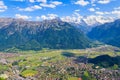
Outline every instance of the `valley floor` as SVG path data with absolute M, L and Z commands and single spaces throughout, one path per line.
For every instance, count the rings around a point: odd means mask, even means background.
M 89 60 L 101 55 L 110 55 L 111 57 L 115 57 L 120 55 L 120 49 L 115 47 L 104 45 L 106 46 L 101 46 L 97 48 L 92 48 L 76 50 L 49 50 L 45 49 L 40 51 L 19 51 L 15 53 L 0 53 L 0 80 L 120 80 L 120 66 L 119 64 L 115 64 L 112 66 L 108 66 L 106 67 L 94 64 L 89 62 Z

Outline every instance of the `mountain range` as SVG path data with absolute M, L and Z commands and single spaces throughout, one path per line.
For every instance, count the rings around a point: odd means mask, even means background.
M 86 22 L 83 19 L 81 24 L 77 24 L 73 22 L 66 22 L 58 18 L 52 19 L 53 20 L 35 21 L 27 21 L 22 19 L 6 18 L 0 18 L 0 50 L 4 50 L 9 48 L 13 48 L 13 47 L 24 50 L 39 50 L 43 48 L 58 49 L 81 49 L 91 47 L 92 42 L 93 44 L 92 40 L 97 40 L 106 44 L 112 45 L 115 46 L 120 47 L 120 25 L 120 19 L 116 20 L 116 21 L 103 24 L 97 24 L 93 26 L 88 26 Z M 82 23 L 83 23 L 85 24 L 83 25 Z
M 114 22 L 106 23 L 102 25 L 95 27 L 88 33 L 88 37 L 94 40 L 98 40 L 107 44 L 115 46 L 120 47 L 120 19 L 116 20 Z
M 81 29 L 83 32 L 87 33 L 88 32 L 94 27 L 104 24 L 109 22 L 113 22 L 114 20 L 114 19 L 110 17 L 106 17 L 98 16 L 99 17 L 93 16 L 88 16 L 90 17 L 86 16 L 81 17 L 83 18 L 77 19 L 79 18 L 74 18 L 74 17 L 62 19 L 62 21 L 70 23 L 70 24 L 75 26 Z
M 6 49 L 15 47 L 20 49 L 27 50 L 38 50 L 42 48 L 59 49 L 74 49 L 85 48 L 90 47 L 91 42 L 81 30 L 74 26 L 66 22 L 61 21 L 60 19 L 46 20 L 39 22 L 30 21 L 26 21 L 21 19 L 5 18 L 0 18 L 0 50 L 4 50 Z

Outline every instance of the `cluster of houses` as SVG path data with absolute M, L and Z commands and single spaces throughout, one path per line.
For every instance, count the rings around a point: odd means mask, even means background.
M 66 60 L 49 61 L 50 58 L 49 57 L 43 58 L 42 57 L 43 62 L 40 66 L 36 67 L 35 71 L 36 69 L 38 72 L 37 74 L 33 76 L 23 77 L 20 75 L 21 71 L 19 70 L 19 66 L 13 65 L 10 67 L 8 68 L 10 69 L 4 72 L 1 72 L 0 70 L 0 77 L 2 77 L 8 80 L 66 80 L 70 77 L 77 77 L 78 79 L 79 80 L 83 80 L 82 77 L 83 76 L 85 71 L 87 71 L 90 75 L 90 76 L 95 78 L 97 80 L 120 80 L 120 70 L 113 70 L 105 68 L 99 68 L 99 66 L 96 66 L 96 68 L 93 68 L 94 65 L 89 63 L 86 63 L 86 58 L 79 58 L 79 62 L 76 62 L 75 58 L 74 57 L 68 58 L 64 59 Z M 21 56 L 17 54 L 6 54 L 0 53 L 0 64 L 7 65 L 12 62 L 10 61 L 8 61 L 7 58 L 10 57 Z M 30 67 L 29 65 L 28 69 Z M 26 66 L 25 68 L 27 68 Z

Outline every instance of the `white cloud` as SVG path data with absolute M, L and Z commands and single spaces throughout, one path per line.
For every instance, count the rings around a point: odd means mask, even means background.
M 41 3 L 40 6 L 45 7 L 54 8 L 59 5 L 64 4 L 61 2 L 57 1 L 54 1 L 50 2 L 50 4 L 45 3 Z
M 26 19 L 24 20 L 29 19 L 33 17 L 30 16 L 18 14 L 16 14 L 15 17 L 21 19 Z
M 89 8 L 89 11 L 94 12 L 96 10 L 93 8 Z
M 6 10 L 0 10 L 0 12 L 4 12 Z
M 76 10 L 75 11 L 75 12 L 79 12 L 81 10 L 78 9 Z
M 98 3 L 103 4 L 107 4 L 111 2 L 111 0 L 99 0 Z
M 111 14 L 119 14 L 120 16 L 120 11 L 116 10 L 115 10 L 111 12 L 113 13 Z
M 41 3 L 40 6 L 44 7 L 55 8 L 56 6 L 52 4 Z
M 110 12 L 106 12 L 96 11 L 95 13 L 99 15 L 107 15 L 112 13 Z
M 106 16 L 106 17 L 103 15 L 93 15 L 85 16 L 81 16 L 79 13 L 75 12 L 74 13 L 72 16 L 69 16 L 61 17 L 61 20 L 67 22 L 74 23 L 82 25 L 86 25 L 87 24 L 89 26 L 94 26 L 102 24 L 109 22 L 115 21 L 114 20 L 114 18 L 110 16 Z M 105 12 L 103 13 L 108 14 L 108 12 Z
M 43 20 L 49 20 L 54 19 L 58 17 L 58 15 L 54 14 L 49 14 L 45 15 L 37 16 L 36 19 L 38 20 L 42 19 Z
M 115 1 L 113 0 L 91 0 L 91 4 L 92 6 L 96 6 L 96 3 L 103 4 L 107 4 L 111 2 L 111 1 Z
M 46 0 L 29 0 L 29 2 L 34 3 L 35 2 L 39 2 L 46 3 L 48 1 Z
M 32 3 L 36 1 L 33 0 L 28 0 Z
M 108 11 L 101 12 L 103 11 L 98 11 L 94 12 L 98 15 L 101 15 L 107 17 L 105 16 L 113 17 L 115 19 L 119 19 L 120 17 L 120 11 L 119 6 L 118 8 L 114 8 L 114 10 L 112 11 L 106 12 Z
M 36 19 L 37 21 L 41 19 L 41 17 L 40 16 L 36 16 Z
M 83 6 L 85 6 L 89 4 L 89 2 L 84 0 L 77 0 L 79 1 L 75 2 L 75 4 Z
M 43 20 L 49 19 L 48 18 L 48 17 L 44 15 L 43 14 L 40 18 Z
M 67 22 L 74 23 L 78 24 L 76 23 L 80 23 L 80 22 L 79 18 L 78 18 L 74 16 L 64 16 L 66 17 L 62 17 L 61 20 Z
M 96 11 L 95 13 L 99 15 L 103 15 L 104 13 L 105 12 Z
M 92 6 L 96 6 L 96 4 L 92 4 Z
M 7 10 L 7 6 L 5 5 L 3 1 L 0 1 L 0 12 L 5 12 L 3 11 Z
M 54 1 L 50 3 L 56 5 L 61 5 L 63 3 L 58 1 Z
M 101 8 L 97 7 L 95 8 L 98 10 Z
M 41 9 L 43 8 L 38 5 L 35 5 L 30 7 L 24 8 L 18 8 L 20 12 L 21 11 L 32 11 L 40 9 Z
M 120 7 L 115 7 L 114 10 L 120 10 Z
M 73 22 L 77 24 L 79 24 L 80 23 L 82 18 L 84 17 L 79 14 L 80 13 L 74 12 L 75 13 L 71 15 L 73 16 L 66 16 L 61 18 L 62 21 L 69 22 L 73 23 Z
M 59 16 L 55 14 L 48 14 L 49 19 L 53 19 Z
M 96 1 L 97 0 L 91 0 L 91 2 L 93 5 Z
M 87 17 L 83 19 L 89 26 L 96 25 L 96 23 L 99 24 L 103 24 L 108 22 L 112 22 L 114 19 L 111 17 L 107 17 L 95 15 L 89 15 L 91 16 L 87 16 Z
M 95 0 L 91 0 L 91 4 L 92 6 L 96 6 L 95 2 L 97 1 Z
M 56 1 L 50 1 L 48 4 L 47 0 L 30 0 L 28 1 L 32 3 L 37 2 L 42 2 L 38 4 L 40 5 L 36 5 L 24 8 L 18 8 L 20 7 L 16 8 L 20 11 L 32 11 L 40 9 L 42 9 L 42 7 L 54 8 L 59 5 L 64 4 L 62 2 Z
M 41 2 L 46 3 L 48 1 L 46 0 L 36 0 L 37 2 Z
M 114 10 L 110 13 L 117 19 L 119 19 L 120 17 L 120 10 Z
M 13 1 L 17 1 L 22 2 L 26 0 L 11 0 Z

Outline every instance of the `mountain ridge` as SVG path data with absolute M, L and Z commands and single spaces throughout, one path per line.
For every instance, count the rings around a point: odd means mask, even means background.
M 120 32 L 119 33 L 120 29 L 120 19 L 116 20 L 114 22 L 108 23 L 98 26 L 94 28 L 88 33 L 88 37 L 92 39 L 101 41 L 110 45 L 111 45 L 115 46 L 120 47 L 119 40 L 120 42 L 120 34 L 119 36 Z
M 38 50 L 42 48 L 60 49 L 74 49 L 85 48 L 90 47 L 90 41 L 84 34 L 80 29 L 78 29 L 70 24 L 66 22 L 64 22 L 58 19 L 49 20 L 45 20 L 41 22 L 27 21 L 19 19 L 20 20 L 15 19 L 11 19 L 9 20 L 8 21 L 10 23 L 4 24 L 6 25 L 1 26 L 0 31 L 0 38 L 1 36 L 0 43 L 0 48 L 3 49 L 15 47 L 22 49 L 28 50 L 31 49 Z M 7 21 L 8 20 L 0 20 L 0 25 L 7 22 Z

